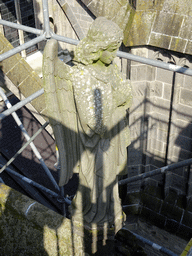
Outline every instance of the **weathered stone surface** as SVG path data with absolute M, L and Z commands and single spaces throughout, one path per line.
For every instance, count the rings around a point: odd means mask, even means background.
M 179 146 L 180 150 L 182 149 L 190 152 L 191 150 L 191 146 L 192 140 L 190 136 L 190 138 L 180 135 L 175 135 L 174 138 L 174 143 L 178 148 Z
M 21 94 L 25 97 L 27 97 L 33 93 L 41 89 L 42 87 L 42 81 L 39 77 L 28 64 L 19 54 L 15 55 L 2 61 L 1 65 L 4 72 L 14 85 L 17 87 L 20 85 L 19 89 Z M 32 104 L 34 103 L 34 106 L 38 112 L 40 112 L 44 109 L 45 109 L 44 97 L 43 95 L 38 98 L 34 100 Z M 0 37 L 1 47 L 2 51 L 7 51 L 13 48 L 12 46 L 5 37 L 1 34 L 0 33 Z
M 141 0 L 134 2 L 112 0 L 114 1 L 83 0 L 83 2 L 96 17 L 100 16 L 104 16 L 116 22 L 120 27 L 124 29 L 124 44 L 127 46 L 134 46 L 151 45 L 169 49 L 176 51 L 190 53 L 190 44 L 186 49 L 186 44 L 191 38 L 190 28 L 192 11 L 191 4 L 191 0 L 179 1 L 175 0 L 167 1 L 169 0 L 147 1 Z
M 178 190 L 178 194 L 184 194 L 185 196 L 186 186 L 186 178 L 171 172 L 168 172 L 166 175 L 166 180 L 165 191 L 167 191 L 166 194 L 167 194 L 169 189 L 171 188 L 176 190 L 177 192 Z
M 131 48 L 131 53 L 135 55 L 139 55 L 139 56 L 147 58 L 148 56 L 148 49 L 142 46 L 140 47 Z M 145 65 L 138 62 L 132 61 L 131 62 L 131 66 L 138 65 L 136 66 L 141 65 Z
M 172 86 L 172 85 L 168 83 L 164 83 L 163 98 L 167 100 L 171 100 Z
M 138 214 L 140 209 L 140 205 L 138 204 L 134 204 L 130 205 L 126 205 L 123 209 L 126 214 L 130 214 L 137 215 Z
M 192 81 L 192 77 L 190 76 L 188 76 L 184 75 L 183 77 L 184 79 L 184 83 L 183 81 L 182 87 L 183 87 L 190 90 L 191 88 Z
M 190 227 L 191 229 L 192 227 L 192 225 L 191 220 L 189 223 L 189 219 L 190 221 L 192 218 L 192 212 L 188 211 L 185 211 L 183 218 L 182 224 L 183 224 Z
M 139 65 L 135 67 L 133 67 L 134 70 L 134 68 L 137 70 L 135 71 L 133 70 L 133 75 L 132 77 L 134 82 L 134 78 L 137 81 L 150 81 L 154 80 L 155 76 L 155 67 L 148 66 L 144 65 Z M 134 72 L 137 72 L 136 75 L 137 76 L 134 76 Z
M 179 52 L 184 52 L 186 48 L 187 42 L 186 38 L 185 40 L 179 38 L 175 38 L 173 37 L 171 41 L 170 48 L 171 50 Z
M 124 29 L 128 22 L 129 22 L 132 10 L 132 6 L 130 5 L 128 1 L 123 0 L 119 1 L 115 0 L 105 0 L 99 1 L 95 0 L 89 1 L 91 0 L 83 0 L 82 2 L 86 5 L 91 12 L 97 17 L 101 16 L 105 16 L 107 18 L 112 20 L 118 24 L 122 29 Z
M 174 205 L 169 204 L 165 202 L 164 202 L 161 209 L 161 213 L 162 215 L 168 217 L 166 218 L 172 219 L 178 222 L 180 222 L 183 214 L 183 209 Z
M 17 66 L 17 63 L 21 60 L 21 56 L 18 54 L 15 55 L 8 58 L 3 61 L 2 70 L 5 74 L 9 72 L 16 64 Z
M 7 41 L 8 43 L 8 44 L 11 50 L 13 47 L 7 40 L 4 40 L 4 37 L 2 33 L 0 33 L 0 43 L 1 41 L 0 46 L 0 52 L 1 54 L 5 52 L 6 50 L 10 50 L 8 49 L 7 48 Z
M 172 147 L 174 148 L 172 156 L 172 162 L 177 162 L 179 159 L 179 161 L 184 160 L 191 158 L 192 158 L 192 153 L 191 151 L 187 151 L 182 149 L 178 147 L 174 147 L 176 146 Z
M 27 97 L 39 90 L 40 90 L 42 85 L 41 82 L 41 81 L 38 76 L 33 70 L 20 84 L 18 88 L 21 93 Z M 42 112 L 45 108 L 45 106 L 44 95 L 41 95 L 36 99 L 31 102 L 34 107 L 39 111 L 37 112 Z
M 152 210 L 156 212 L 159 212 L 162 206 L 162 202 L 163 202 L 162 200 L 157 198 L 157 197 L 150 195 L 146 193 L 141 193 L 141 200 L 144 207 L 147 207 Z
M 163 198 L 162 188 L 161 183 L 156 180 L 152 179 L 154 178 L 153 177 L 145 179 L 144 185 L 143 192 L 147 194 L 162 200 Z M 152 169 L 154 168 L 150 168 L 150 171 L 154 170 Z M 151 165 L 150 167 L 152 167 Z M 156 169 L 155 167 L 154 169 Z
M 71 237 L 71 222 L 67 219 L 23 195 L 4 185 L 0 184 L 0 233 L 0 244 L 1 242 L 0 253 L 2 256 L 9 255 L 35 255 L 54 255 L 58 255 L 58 250 L 61 255 L 72 255 L 72 246 L 73 248 Z
M 141 215 L 147 220 L 149 221 L 150 219 L 150 223 L 151 223 L 157 226 L 158 227 L 164 228 L 165 224 L 165 217 L 162 215 L 153 211 L 150 209 L 146 207 L 142 207 L 141 211 Z
M 165 152 L 166 146 L 166 144 L 161 141 L 154 139 L 151 141 L 151 148 L 158 151 L 163 152 Z
M 186 50 L 184 51 L 188 54 L 191 54 L 192 50 L 192 42 L 190 39 L 187 43 Z
M 151 132 L 150 135 L 151 133 L 151 138 L 154 139 L 160 140 L 165 143 L 167 142 L 167 131 L 160 129 L 154 128 L 154 130 L 153 128 Z
M 180 101 L 180 103 L 184 104 L 191 107 L 192 105 L 192 90 L 189 90 L 181 88 Z
M 132 23 L 129 22 L 125 30 L 125 35 L 124 42 L 126 46 L 145 45 L 149 44 L 148 43 L 148 39 L 150 35 L 152 25 L 155 17 L 155 13 L 153 12 L 137 11 L 134 15 Z M 128 18 L 131 19 L 131 17 Z
M 190 16 L 184 16 L 184 18 L 181 32 L 180 33 L 180 37 L 184 39 L 190 39 L 188 40 L 192 39 L 191 31 L 192 27 L 192 17 Z
M 159 12 L 157 15 L 156 19 L 154 24 L 153 31 L 154 32 L 167 35 L 174 36 L 178 36 L 179 34 L 180 28 L 183 21 L 183 17 L 177 14 L 172 14 L 165 12 Z
M 164 69 L 157 68 L 156 80 L 159 81 L 167 83 L 171 85 L 173 81 L 173 72 L 169 71 L 165 71 Z
M 25 61 L 21 59 L 20 60 L 16 65 L 13 65 L 12 69 L 9 70 L 6 74 L 13 83 L 14 84 L 17 86 L 21 83 L 21 81 L 25 80 L 28 76 L 28 75 L 32 73 L 33 70 L 27 65 L 25 65 Z
M 184 121 L 182 120 L 177 120 L 176 119 L 175 124 L 177 127 L 177 133 L 181 135 L 182 136 L 188 137 L 191 138 L 192 130 L 192 124 Z
M 169 47 L 171 40 L 171 36 L 167 35 L 165 35 L 158 33 L 152 32 L 151 35 L 150 39 L 149 44 L 157 47 L 166 48 L 164 49 L 169 49 Z
M 146 81 L 145 81 L 142 80 L 144 79 L 140 79 L 140 78 L 138 75 L 139 79 L 136 81 L 140 81 L 136 83 L 133 83 L 133 96 L 139 98 L 137 97 L 141 97 L 145 98 L 147 95 L 147 85 Z M 142 67 L 138 69 L 142 71 L 143 75 L 144 77 L 145 75 L 145 79 L 144 80 L 147 80 L 146 79 L 146 74 L 145 69 L 146 71 L 146 67 L 143 66 L 143 69 Z M 142 77 L 142 74 L 141 75 Z
M 160 99 L 163 95 L 163 83 L 158 81 L 154 81 L 150 82 L 150 97 L 156 96 L 154 97 L 160 97 Z
M 78 23 L 78 22 L 75 15 L 74 16 L 73 10 L 72 10 L 70 5 L 68 3 L 64 2 L 62 5 L 62 8 L 66 14 L 66 15 L 70 21 L 71 24 L 73 28 L 74 28 L 77 35 L 79 39 L 83 39 L 85 36 L 84 32 Z

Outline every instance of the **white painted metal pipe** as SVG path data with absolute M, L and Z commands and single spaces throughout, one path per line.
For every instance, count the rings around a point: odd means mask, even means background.
M 60 190 L 59 186 L 58 185 L 55 180 L 50 171 L 44 162 L 44 161 L 41 156 L 39 152 L 33 142 L 31 142 L 30 145 L 34 153 L 40 162 L 43 168 L 50 179 L 54 185 L 56 189 Z M 17 124 L 21 130 L 23 134 L 27 141 L 31 140 L 30 139 L 30 137 L 27 132 L 19 118 L 15 111 L 14 113 L 13 111 L 12 115 Z M 8 99 L 1 88 L 0 89 L 0 95 L 3 99 L 7 107 L 7 108 L 11 108 L 12 106 Z

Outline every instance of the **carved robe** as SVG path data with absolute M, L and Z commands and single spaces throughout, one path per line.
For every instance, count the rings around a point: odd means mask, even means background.
M 110 65 L 107 70 L 99 69 L 95 69 L 93 65 L 85 66 L 80 64 L 73 68 L 72 82 L 74 90 L 74 96 L 76 104 L 78 122 L 80 157 L 80 168 L 79 172 L 80 182 L 78 191 L 72 205 L 72 212 L 76 219 L 80 218 L 83 212 L 83 219 L 85 224 L 92 223 L 99 225 L 107 222 L 113 224 L 115 215 L 116 218 L 122 216 L 121 204 L 119 199 L 118 190 L 117 175 L 124 174 L 127 161 L 127 147 L 130 143 L 129 129 L 126 114 L 127 107 L 128 109 L 132 101 L 131 87 L 128 81 L 123 81 L 116 65 Z

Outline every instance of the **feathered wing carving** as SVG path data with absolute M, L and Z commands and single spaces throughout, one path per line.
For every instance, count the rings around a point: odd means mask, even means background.
M 58 58 L 58 44 L 56 40 L 52 39 L 47 42 L 44 50 L 43 59 L 43 71 L 44 87 L 47 112 L 55 137 L 57 146 L 59 151 L 59 155 L 61 168 L 60 173 L 59 186 L 65 185 L 69 180 L 74 172 L 78 172 L 79 153 L 77 149 L 78 139 L 77 121 L 75 104 L 74 100 L 73 89 L 70 77 L 72 76 L 72 68 L 68 66 L 64 63 Z

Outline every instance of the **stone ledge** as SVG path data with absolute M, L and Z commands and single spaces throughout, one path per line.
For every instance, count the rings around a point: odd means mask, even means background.
M 3 88 L 7 91 L 5 92 L 10 91 L 17 96 L 20 101 L 24 99 L 33 93 L 43 88 L 42 80 L 37 74 L 23 58 L 18 54 L 16 54 L 11 57 L 2 61 L 0 66 L 2 71 L 5 73 L 3 78 L 4 82 Z M 28 109 L 33 112 L 33 114 L 38 120 L 42 125 L 46 120 L 38 114 L 40 113 L 46 116 L 46 111 L 44 95 L 40 96 L 31 102 L 26 105 Z M 5 37 L 0 33 L 0 54 L 6 51 L 13 49 L 13 47 Z M 52 129 L 50 125 L 45 129 L 52 135 Z
M 19 89 L 21 94 L 25 97 L 26 97 L 39 90 L 43 87 L 42 85 L 42 81 L 39 77 L 25 60 L 18 54 L 16 54 L 9 58 L 2 61 L 1 64 L 1 69 L 15 86 L 16 88 L 20 85 Z M 13 47 L 4 36 L 0 33 L 0 53 L 11 50 Z M 44 95 L 42 95 L 38 100 L 34 100 L 32 104 L 39 113 L 45 109 Z
M 35 255 L 46 255 L 58 255 L 58 251 L 60 255 L 72 255 L 71 221 L 56 213 L 42 205 L 31 199 L 12 189 L 1 183 L 0 184 L 0 245 L 1 243 L 0 251 L 0 255 Z

